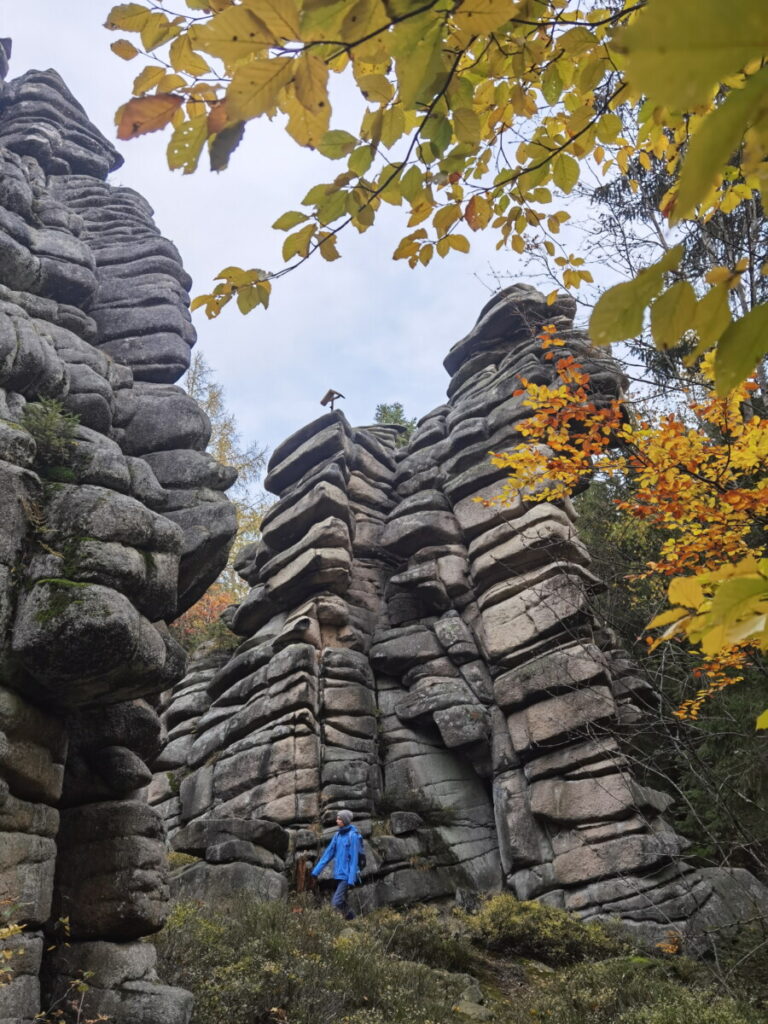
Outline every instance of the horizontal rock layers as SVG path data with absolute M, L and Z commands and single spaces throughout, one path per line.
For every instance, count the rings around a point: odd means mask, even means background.
M 3 670 L 0 685 L 0 897 L 26 929 L 12 942 L 24 954 L 13 959 L 13 982 L 0 988 L 0 1023 L 26 1022 L 63 993 L 81 971 L 93 972 L 86 1016 L 106 1013 L 113 1022 L 184 1024 L 191 1013 L 188 994 L 160 985 L 154 970 L 153 947 L 138 940 L 163 926 L 168 896 L 164 822 L 143 796 L 161 741 L 160 721 L 150 701 L 184 675 L 185 657 L 165 625 L 198 598 L 223 567 L 234 530 L 234 515 L 224 493 L 235 475 L 203 453 L 211 431 L 206 414 L 175 382 L 187 367 L 194 336 L 188 310 L 188 279 L 174 246 L 159 234 L 146 201 L 130 189 L 110 186 L 105 179 L 122 161 L 54 72 L 30 72 L 0 87 L 0 499 L 4 527 L 0 544 L 0 622 Z M 69 918 L 70 944 L 58 946 L 55 921 Z
M 264 520 L 262 542 L 243 553 L 236 568 L 253 589 L 227 622 L 244 641 L 230 659 L 203 658 L 168 696 L 162 715 L 169 734 L 149 796 L 169 824 L 174 847 L 200 859 L 173 880 L 178 891 L 220 898 L 243 884 L 276 895 L 289 879 L 299 885 L 341 807 L 351 808 L 371 851 L 357 898 L 364 907 L 442 896 L 461 886 L 478 890 L 507 887 L 523 899 L 538 899 L 590 919 L 616 915 L 654 941 L 670 929 L 683 931 L 719 898 L 714 883 L 682 861 L 682 841 L 664 819 L 670 795 L 637 782 L 627 735 L 654 697 L 648 684 L 593 613 L 591 595 L 601 587 L 577 534 L 571 503 L 494 502 L 505 474 L 487 456 L 519 443 L 518 423 L 531 413 L 518 391 L 521 376 L 542 385 L 555 377 L 538 336 L 544 324 L 554 324 L 564 348 L 586 368 L 596 397 L 618 395 L 625 383 L 616 364 L 573 328 L 574 303 L 564 296 L 551 307 L 535 289 L 517 284 L 491 299 L 470 334 L 455 345 L 444 362 L 451 377 L 447 403 L 422 418 L 407 447 L 395 448 L 396 427 L 351 428 L 341 411 L 328 413 L 290 436 L 272 455 L 266 485 L 280 498 Z M 284 829 L 284 851 L 262 841 L 268 823 Z M 735 876 L 722 876 L 725 887 L 740 885 Z

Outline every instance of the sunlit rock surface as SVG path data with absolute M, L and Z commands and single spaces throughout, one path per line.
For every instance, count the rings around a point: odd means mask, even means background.
M 144 794 L 161 746 L 161 727 L 153 702 L 185 673 L 185 656 L 165 626 L 204 592 L 223 566 L 234 531 L 234 513 L 224 493 L 234 474 L 203 454 L 211 429 L 206 415 L 176 382 L 186 369 L 195 337 L 187 307 L 190 282 L 174 246 L 159 234 L 146 201 L 130 189 L 110 186 L 106 178 L 123 160 L 94 127 L 55 71 L 31 72 L 0 86 L 0 515 L 0 628 L 2 632 L 2 681 L 0 685 L 0 898 L 26 930 L 11 943 L 24 954 L 14 958 L 12 984 L 0 988 L 0 1023 L 27 1022 L 62 994 L 81 971 L 93 972 L 85 1016 L 104 1013 L 116 1024 L 186 1024 L 191 1009 L 188 995 L 158 982 L 152 947 L 137 941 L 163 926 L 168 902 L 165 825 Z M 52 399 L 78 418 L 57 459 L 44 458 L 45 438 L 35 441 L 26 412 L 42 399 Z M 70 944 L 59 948 L 55 920 L 69 918 Z M 47 441 L 61 439 L 68 429 L 54 412 Z

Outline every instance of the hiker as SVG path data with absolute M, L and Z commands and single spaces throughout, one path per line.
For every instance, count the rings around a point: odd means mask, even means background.
M 334 860 L 333 878 L 338 882 L 331 901 L 331 906 L 342 914 L 346 920 L 352 920 L 355 916 L 347 904 L 347 895 L 349 887 L 356 884 L 360 868 L 365 866 L 362 835 L 351 823 L 353 816 L 351 811 L 344 809 L 338 812 L 336 822 L 338 828 L 327 848 L 311 872 L 313 877 L 317 877 L 329 861 Z

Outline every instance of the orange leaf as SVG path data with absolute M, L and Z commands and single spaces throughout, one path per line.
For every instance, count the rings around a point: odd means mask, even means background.
M 126 140 L 161 129 L 168 125 L 183 102 L 183 97 L 168 93 L 161 93 L 154 95 L 131 99 L 122 109 L 117 132 L 118 139 Z
M 217 134 L 223 130 L 227 123 L 227 118 L 226 105 L 222 100 L 212 105 L 208 116 L 207 127 L 209 134 Z

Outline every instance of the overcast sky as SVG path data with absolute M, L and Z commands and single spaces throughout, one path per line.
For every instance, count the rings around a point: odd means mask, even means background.
M 342 259 L 328 265 L 318 257 L 274 284 L 271 307 L 243 317 L 232 307 L 211 323 L 200 311 L 195 316 L 201 350 L 223 385 L 246 442 L 255 440 L 273 447 L 301 425 L 323 412 L 318 401 L 330 386 L 348 396 L 341 406 L 353 424 L 371 423 L 377 402 L 401 401 L 410 416 L 420 416 L 442 402 L 448 379 L 441 362 L 451 345 L 470 329 L 492 286 L 492 273 L 521 273 L 513 253 L 497 253 L 491 237 L 473 236 L 470 256 L 455 253 L 415 271 L 390 256 L 403 230 L 397 217 L 393 216 L 360 237 L 355 232 L 341 239 Z M 166 133 L 156 133 L 118 146 L 126 162 L 109 180 L 138 189 L 152 204 L 159 229 L 177 244 L 197 291 L 207 291 L 214 275 L 226 265 L 279 269 L 283 234 L 269 227 L 283 211 L 297 208 L 309 187 L 338 173 L 338 165 L 295 145 L 276 123 L 252 123 L 228 170 L 217 176 L 202 166 L 194 176 L 169 172 L 165 160 Z M 113 111 L 131 95 L 131 81 L 144 65 L 140 58 L 124 63 L 108 47 L 119 35 L 101 27 L 112 4 L 101 0 L 2 0 L 2 35 L 13 38 L 10 78 L 32 68 L 56 68 L 101 131 L 114 141 Z M 341 117 L 333 118 L 332 127 L 355 127 Z

